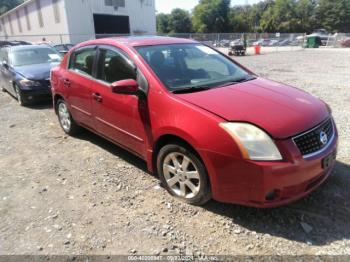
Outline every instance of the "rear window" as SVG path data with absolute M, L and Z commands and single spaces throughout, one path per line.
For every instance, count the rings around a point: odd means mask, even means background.
M 71 55 L 71 57 L 69 65 L 69 69 L 88 75 L 92 76 L 94 59 L 96 54 L 96 50 L 94 49 L 86 49 L 78 51 L 77 51 Z
M 13 66 L 22 66 L 36 64 L 51 63 L 60 62 L 62 58 L 60 54 L 58 52 L 51 48 L 32 48 L 30 49 L 23 49 L 15 50 L 11 51 L 10 55 L 10 59 Z
M 66 51 L 66 49 L 64 45 L 57 45 L 53 47 L 58 51 Z

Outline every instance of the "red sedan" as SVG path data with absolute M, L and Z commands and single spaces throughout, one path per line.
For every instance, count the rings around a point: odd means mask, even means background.
M 165 188 L 174 196 L 188 203 L 198 205 L 203 204 L 212 198 L 219 201 L 257 207 L 275 207 L 295 201 L 307 195 L 321 185 L 330 175 L 335 162 L 338 137 L 330 109 L 324 102 L 301 90 L 259 77 L 241 65 L 215 50 L 192 40 L 160 37 L 131 37 L 88 41 L 74 47 L 65 57 L 60 66 L 52 70 L 51 77 L 54 106 L 61 126 L 67 134 L 74 135 L 83 127 L 96 133 L 139 156 L 147 162 L 149 170 L 158 174 Z

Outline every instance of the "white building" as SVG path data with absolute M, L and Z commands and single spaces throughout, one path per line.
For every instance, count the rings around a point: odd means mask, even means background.
M 15 8 L 0 16 L 0 40 L 21 40 L 35 42 L 40 41 L 44 38 L 48 41 L 59 43 L 76 43 L 97 37 L 101 34 L 156 34 L 156 21 L 155 0 L 27 0 L 22 4 Z

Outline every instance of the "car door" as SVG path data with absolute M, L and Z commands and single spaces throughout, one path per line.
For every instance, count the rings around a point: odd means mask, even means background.
M 7 90 L 9 92 L 15 95 L 15 94 L 13 86 L 13 75 L 14 75 L 12 70 L 13 70 L 10 64 L 9 58 L 8 55 L 8 49 L 2 49 L 0 52 L 0 86 Z
M 73 118 L 79 123 L 89 128 L 94 129 L 94 123 L 92 113 L 92 88 L 94 67 L 96 55 L 97 51 L 96 46 L 88 46 L 77 50 L 71 54 L 68 67 L 64 75 L 63 82 L 64 87 L 67 101 L 70 107 Z
M 144 116 L 145 109 L 142 102 L 137 95 L 131 95 L 117 94 L 112 92 L 111 84 L 116 81 L 128 79 L 137 79 L 137 75 L 136 70 L 133 64 L 126 54 L 119 49 L 106 47 L 99 47 L 98 56 L 97 73 L 96 77 L 98 80 L 93 86 L 94 95 L 93 106 L 93 112 L 95 119 L 95 124 L 96 128 L 100 133 L 119 144 L 133 151 L 142 157 L 146 156 L 146 146 L 145 144 L 146 136 Z

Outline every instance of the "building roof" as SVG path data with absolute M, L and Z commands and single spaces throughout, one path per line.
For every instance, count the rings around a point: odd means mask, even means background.
M 25 1 L 21 4 L 10 10 L 0 16 L 0 19 L 10 14 L 23 7 L 36 0 L 27 0 Z

